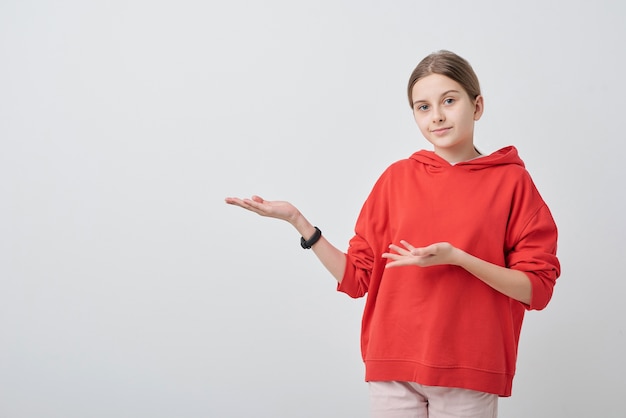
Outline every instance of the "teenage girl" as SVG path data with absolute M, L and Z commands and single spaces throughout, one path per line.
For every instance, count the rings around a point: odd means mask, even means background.
M 356 222 L 355 233 L 345 253 L 335 247 L 290 202 L 268 201 L 258 196 L 247 199 L 228 197 L 225 202 L 265 216 L 287 221 L 300 233 L 302 248 L 310 248 L 338 282 L 338 290 L 354 297 L 367 297 L 362 320 L 361 347 L 370 393 L 372 417 L 496 417 L 498 396 L 511 396 L 519 337 L 525 310 L 545 308 L 561 269 L 556 255 L 557 229 L 554 220 L 514 147 L 508 146 L 489 155 L 481 155 L 474 144 L 473 131 L 485 108 L 477 77 L 467 60 L 449 51 L 439 51 L 425 57 L 412 72 L 408 85 L 408 99 L 420 132 L 433 147 L 433 151 L 422 150 L 389 166 L 376 182 L 364 204 Z

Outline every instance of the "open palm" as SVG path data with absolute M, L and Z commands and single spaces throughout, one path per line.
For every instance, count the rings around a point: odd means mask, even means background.
M 227 197 L 224 201 L 228 204 L 234 205 L 256 213 L 261 216 L 274 218 L 292 222 L 299 214 L 298 209 L 290 203 L 285 201 L 268 201 L 259 196 L 254 195 L 250 199 L 246 198 L 243 199 L 235 197 Z

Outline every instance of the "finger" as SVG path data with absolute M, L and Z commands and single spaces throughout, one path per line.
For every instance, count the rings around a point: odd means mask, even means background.
M 231 198 L 227 198 L 226 203 L 236 206 L 238 206 L 242 208 L 256 213 L 262 215 L 265 209 L 260 204 L 248 199 Z
M 401 240 L 400 243 L 405 246 L 405 248 L 409 250 L 410 251 L 411 251 L 416 247 L 414 247 L 408 242 L 404 240 Z
M 246 206 L 243 200 L 239 198 L 228 197 L 224 199 L 227 204 L 238 206 L 245 208 L 246 208 Z
M 434 244 L 424 247 L 413 248 L 411 251 L 411 254 L 417 256 L 422 256 L 420 257 L 436 255 L 437 251 L 436 252 L 437 248 L 436 244 Z
M 408 266 L 413 264 L 404 259 L 399 259 L 397 260 L 391 261 L 387 263 L 386 262 L 385 268 L 399 267 L 404 266 Z
M 261 207 L 263 203 L 264 202 L 260 202 L 247 198 L 242 200 L 243 204 L 244 204 L 248 207 L 257 208 L 257 209 Z
M 396 260 L 403 256 L 401 256 L 397 254 L 391 253 L 383 253 L 382 256 L 382 258 L 388 258 L 386 259 Z
M 389 247 L 389 249 L 398 253 L 398 254 L 405 255 L 410 255 L 410 252 L 406 249 L 398 246 L 394 244 L 390 244 Z

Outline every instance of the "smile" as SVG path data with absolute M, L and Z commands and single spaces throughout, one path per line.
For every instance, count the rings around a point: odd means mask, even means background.
M 438 135 L 439 135 L 443 134 L 447 132 L 452 128 L 438 128 L 440 129 L 431 130 L 431 133 Z

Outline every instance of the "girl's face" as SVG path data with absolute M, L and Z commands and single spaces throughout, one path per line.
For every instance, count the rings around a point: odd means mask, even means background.
M 413 110 L 415 119 L 422 134 L 434 147 L 435 153 L 451 163 L 468 160 L 477 156 L 474 146 L 473 139 L 474 122 L 480 119 L 483 111 L 483 99 L 481 95 L 472 100 L 460 84 L 446 76 L 438 74 L 431 74 L 421 79 L 413 85 L 412 90 Z

